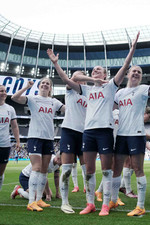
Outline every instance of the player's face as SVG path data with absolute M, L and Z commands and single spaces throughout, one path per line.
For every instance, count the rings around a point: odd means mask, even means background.
M 4 100 L 8 97 L 7 96 L 6 90 L 4 86 L 0 86 L 0 100 L 2 101 L 6 101 Z
M 92 71 L 92 77 L 95 78 L 105 79 L 106 78 L 106 74 L 104 72 L 104 68 L 100 66 L 95 66 Z
M 44 96 L 48 96 L 51 91 L 51 84 L 49 80 L 50 79 L 46 79 L 46 78 L 42 80 L 39 86 L 40 93 L 42 96 L 44 92 Z
M 140 67 L 138 66 L 133 66 L 130 70 L 128 74 L 128 79 L 131 87 L 135 87 L 139 85 L 142 79 L 142 71 Z

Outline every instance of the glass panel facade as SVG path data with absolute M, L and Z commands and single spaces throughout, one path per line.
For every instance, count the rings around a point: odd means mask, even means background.
M 125 58 L 109 58 L 111 59 L 107 59 L 107 66 L 110 67 L 119 67 L 123 65 Z M 132 62 L 136 65 L 146 65 L 150 64 L 150 56 L 142 56 L 140 57 L 134 57 Z M 97 59 L 95 60 L 86 60 L 86 66 L 87 68 L 91 68 L 97 65 L 100 65 L 104 67 L 106 66 L 105 63 L 105 59 Z M 84 68 L 84 60 L 69 60 L 68 63 L 68 67 L 71 68 Z M 16 64 L 20 64 L 21 60 L 21 55 L 14 54 L 10 53 L 8 59 L 8 63 L 11 62 Z M 23 64 L 26 65 L 30 65 L 35 66 L 36 62 L 36 57 L 24 56 L 23 60 Z M 38 60 L 38 66 L 45 67 L 50 67 L 51 65 L 50 59 L 40 58 Z M 1 62 L 5 62 L 6 57 L 6 53 L 0 51 L 0 60 Z M 61 60 L 60 58 L 59 63 L 59 64 L 62 68 L 66 68 L 67 66 L 67 61 L 65 60 Z

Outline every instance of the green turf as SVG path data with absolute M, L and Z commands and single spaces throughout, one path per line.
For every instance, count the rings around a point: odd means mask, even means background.
M 78 180 L 80 191 L 77 193 L 71 193 L 73 186 L 72 181 L 70 178 L 69 200 L 70 204 L 74 207 L 75 213 L 70 215 L 65 214 L 60 210 L 61 200 L 57 199 L 53 197 L 51 202 L 52 208 L 47 208 L 42 212 L 31 212 L 26 210 L 26 206 L 28 201 L 17 196 L 15 200 L 10 199 L 10 194 L 16 184 L 19 184 L 18 178 L 21 171 L 30 161 L 21 161 L 20 160 L 18 164 L 12 161 L 8 163 L 7 168 L 5 172 L 5 178 L 3 187 L 0 193 L 0 225 L 52 225 L 50 224 L 59 225 L 95 225 L 99 224 L 102 225 L 104 224 L 107 225 L 115 224 L 120 225 L 128 225 L 132 224 L 141 225 L 146 225 L 150 223 L 150 173 L 150 162 L 145 160 L 145 173 L 147 177 L 147 191 L 146 196 L 145 207 L 147 211 L 145 215 L 141 217 L 127 217 L 126 215 L 128 211 L 134 209 L 136 205 L 136 199 L 131 199 L 127 197 L 120 193 L 120 197 L 125 204 L 125 206 L 120 206 L 116 209 L 111 211 L 109 216 L 101 217 L 98 215 L 101 207 L 101 203 L 95 201 L 95 203 L 97 210 L 96 212 L 86 215 L 79 215 L 80 210 L 84 208 L 86 204 L 86 200 L 85 195 L 83 192 L 83 182 L 81 172 L 81 168 L 78 164 Z M 97 166 L 96 177 L 97 183 L 96 187 L 98 187 L 102 174 L 101 175 L 100 164 L 97 160 Z M 54 196 L 55 196 L 55 191 L 53 177 L 53 173 L 48 175 L 50 185 Z M 132 188 L 136 193 L 136 180 L 135 175 L 132 175 Z

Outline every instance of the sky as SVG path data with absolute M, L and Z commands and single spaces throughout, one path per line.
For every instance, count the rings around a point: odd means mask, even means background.
M 79 33 L 86 33 L 98 31 L 109 30 L 128 27 L 134 27 L 146 25 L 150 25 L 150 19 L 149 15 L 150 5 L 150 0 L 24 0 L 2 0 L 0 6 L 0 14 L 12 22 L 16 24 L 36 31 L 40 31 L 48 33 L 72 34 Z

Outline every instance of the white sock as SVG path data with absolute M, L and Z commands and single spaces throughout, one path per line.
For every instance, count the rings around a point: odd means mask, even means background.
M 126 194 L 130 193 L 132 191 L 131 186 L 131 175 L 130 168 L 128 168 L 124 167 L 123 169 L 123 173 L 124 183 L 125 181 Z
M 2 187 L 4 179 L 4 173 L 1 177 L 0 175 L 0 189 L 1 191 Z
M 30 175 L 29 182 L 29 204 L 36 200 L 36 193 L 37 189 L 38 177 L 40 173 L 41 172 L 32 171 Z
M 77 173 L 77 163 L 73 163 L 72 172 L 71 172 L 73 184 L 74 184 L 74 187 L 78 187 Z
M 111 199 L 115 204 L 117 202 L 119 190 L 121 181 L 121 174 L 119 177 L 115 177 L 115 179 L 113 176 L 112 181 L 112 188 L 111 195 Z
M 84 163 L 83 165 L 81 165 L 82 170 L 82 174 L 84 186 L 85 189 L 86 187 L 86 168 Z
M 94 204 L 95 194 L 95 190 L 96 182 L 95 173 L 93 174 L 86 174 L 86 198 L 88 203 L 90 203 Z
M 109 203 L 111 195 L 112 179 L 112 170 L 104 170 L 102 171 L 103 175 L 102 182 L 103 180 L 103 204 L 108 205 L 109 205 Z
M 137 184 L 138 198 L 137 206 L 141 207 L 139 208 L 144 208 L 145 197 L 146 191 L 146 187 L 147 183 L 146 176 L 142 176 L 144 177 L 137 177 Z
M 68 204 L 68 196 L 69 184 L 69 180 L 73 165 L 71 164 L 63 164 L 62 167 L 62 173 L 61 173 L 59 185 L 60 185 L 60 191 L 62 199 L 62 205 L 67 204 Z
M 47 180 L 47 173 L 40 173 L 38 178 L 37 189 L 36 201 L 40 201 L 38 200 L 42 199 L 43 194 Z
M 22 195 L 25 199 L 29 199 L 29 194 L 26 190 L 25 192 L 23 188 L 19 188 L 18 191 L 18 193 Z
M 125 184 L 123 176 L 122 176 L 120 188 L 123 188 L 121 187 L 125 188 Z
M 103 192 L 103 176 L 100 184 L 97 190 L 99 192 Z

